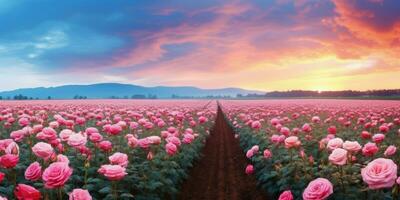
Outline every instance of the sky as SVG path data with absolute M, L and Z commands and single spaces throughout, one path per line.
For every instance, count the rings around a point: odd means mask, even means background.
M 400 88 L 400 0 L 295 0 L 212 1 L 208 0 L 192 1 L 154 0 L 150 1 L 102 0 L 71 0 L 65 1 L 37 0 L 0 0 L 0 90 L 9 90 L 24 87 L 53 86 L 69 84 L 87 84 L 103 82 L 129 83 L 147 86 L 165 85 L 170 86 L 197 86 L 203 88 L 237 87 L 267 91 L 299 89 L 312 90 L 333 90 L 354 89 L 359 90 Z

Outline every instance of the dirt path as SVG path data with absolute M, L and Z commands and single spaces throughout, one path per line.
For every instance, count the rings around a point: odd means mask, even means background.
M 194 167 L 190 172 L 188 180 L 183 185 L 178 199 L 185 200 L 193 199 L 196 200 L 250 200 L 267 199 L 266 195 L 257 188 L 255 177 L 246 175 L 244 171 L 247 164 L 247 159 L 238 142 L 234 137 L 233 131 L 224 119 L 221 109 L 218 109 L 218 113 L 215 125 L 207 142 L 202 152 L 204 156 L 199 162 L 195 163 Z

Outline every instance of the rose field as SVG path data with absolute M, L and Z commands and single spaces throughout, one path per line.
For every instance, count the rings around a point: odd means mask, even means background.
M 0 104 L 1 135 L 0 146 L 1 153 L 0 162 L 0 191 L 1 199 L 69 199 L 95 199 L 165 199 L 177 193 L 178 184 L 181 183 L 193 161 L 199 157 L 199 151 L 203 145 L 215 118 L 216 104 L 211 104 L 207 101 L 181 101 L 177 102 L 167 101 L 103 101 L 55 101 L 9 102 Z
M 75 200 L 108 199 L 275 199 L 283 200 L 302 199 L 306 200 L 339 199 L 400 199 L 399 156 L 397 149 L 400 143 L 400 101 L 374 100 L 222 100 L 218 102 L 213 100 L 64 100 L 0 101 L 0 199 L 66 199 Z
M 236 129 L 241 146 L 246 152 L 249 164 L 246 169 L 246 173 L 254 173 L 262 189 L 268 192 L 273 199 L 303 199 L 307 200 L 318 199 L 399 199 L 399 189 L 400 179 L 398 175 L 399 154 L 396 150 L 400 143 L 399 137 L 400 133 L 400 102 L 396 101 L 337 100 L 272 100 L 268 101 L 223 101 L 226 115 Z

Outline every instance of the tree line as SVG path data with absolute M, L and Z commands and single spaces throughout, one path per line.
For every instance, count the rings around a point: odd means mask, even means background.
M 400 97 L 400 89 L 386 89 L 382 90 L 371 90 L 361 91 L 353 90 L 331 91 L 322 91 L 300 90 L 278 91 L 269 92 L 264 94 L 255 94 L 241 95 L 237 95 L 238 98 L 250 97 L 253 98 L 260 98 L 277 97 L 275 98 L 283 97 L 281 98 L 290 97 Z

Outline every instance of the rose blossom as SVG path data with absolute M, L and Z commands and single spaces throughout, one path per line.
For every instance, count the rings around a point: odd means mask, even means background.
M 13 142 L 11 142 L 7 147 L 5 150 L 5 153 L 8 154 L 12 154 L 19 155 L 20 151 L 19 150 L 19 145 L 17 143 Z
M 104 140 L 106 141 L 102 141 L 98 143 L 98 147 L 103 151 L 111 151 L 112 147 L 112 143 L 110 141 Z
M 397 176 L 397 166 L 391 159 L 379 158 L 370 162 L 366 167 L 361 170 L 361 174 L 364 182 L 368 184 L 369 188 L 372 189 L 389 188 L 393 186 L 396 180 Z
M 119 165 L 123 167 L 127 167 L 129 161 L 128 160 L 128 156 L 126 154 L 118 152 L 114 153 L 113 155 L 109 156 L 109 160 L 111 164 L 115 164 Z
M 379 150 L 375 143 L 368 142 L 367 145 L 366 143 L 362 149 L 362 151 L 363 155 L 368 156 L 372 156 Z
M 268 159 L 272 157 L 272 154 L 270 150 L 266 149 L 265 149 L 263 153 L 263 157 L 266 159 Z
M 356 153 L 360 150 L 361 150 L 362 147 L 361 146 L 357 141 L 345 141 L 343 144 L 343 148 L 350 152 Z
M 75 147 L 84 146 L 87 142 L 87 137 L 86 137 L 79 133 L 78 133 L 71 135 L 68 139 L 68 145 L 73 146 L 71 147 Z
M 246 166 L 245 172 L 248 176 L 249 175 L 254 173 L 254 169 L 253 165 L 249 164 Z
M 30 164 L 26 170 L 25 171 L 25 179 L 28 180 L 32 181 L 36 181 L 40 179 L 42 174 L 42 168 L 38 162 L 33 162 L 35 163 Z
M 68 141 L 69 137 L 75 133 L 71 130 L 69 129 L 66 129 L 62 130 L 59 134 L 59 138 L 60 136 L 61 141 Z
M 396 153 L 397 149 L 394 145 L 389 145 L 391 146 L 388 146 L 384 153 L 384 154 L 386 157 L 394 155 Z
M 287 191 L 282 192 L 279 197 L 278 200 L 293 200 L 293 196 L 290 190 L 285 190 Z
M 305 123 L 302 127 L 302 131 L 308 133 L 312 131 L 312 130 L 311 126 L 307 123 Z
M 337 165 L 345 165 L 347 160 L 347 152 L 346 150 L 341 148 L 337 148 L 336 150 L 335 148 L 329 156 L 329 161 L 334 164 Z
M 13 168 L 17 165 L 19 161 L 19 157 L 18 155 L 10 154 L 6 154 L 0 157 L 0 166 L 7 169 L 12 168 Z
M 15 197 L 19 200 L 28 200 L 26 199 L 33 200 L 37 200 L 41 199 L 41 195 L 40 191 L 39 191 L 33 187 L 25 184 L 18 184 L 15 189 L 14 192 Z
M 68 166 L 68 163 L 64 162 L 55 162 L 51 164 L 50 164 L 48 168 L 45 169 L 43 173 L 42 178 L 45 184 L 45 188 L 51 189 L 54 188 L 62 187 L 68 180 L 72 174 L 73 173 L 73 169 Z
M 32 149 L 33 153 L 37 156 L 45 160 L 47 160 L 53 155 L 54 151 L 53 147 L 49 144 L 44 142 L 40 142 L 36 144 L 32 147 Z
M 168 142 L 165 146 L 166 151 L 170 156 L 174 155 L 177 151 L 177 148 L 175 144 L 169 142 L 169 144 Z
M 372 139 L 374 142 L 379 144 L 380 143 L 385 139 L 385 135 L 380 133 L 376 133 L 378 134 L 374 134 L 372 138 Z
M 65 162 L 69 164 L 69 160 L 68 157 L 62 154 L 58 154 L 57 157 L 57 162 Z
M 291 136 L 289 137 L 284 140 L 285 146 L 287 148 L 295 148 L 299 146 L 300 146 L 301 142 L 299 140 L 297 136 Z
M 4 173 L 0 172 L 0 185 L 4 179 L 5 175 Z
M 250 159 L 252 156 L 253 158 L 254 152 L 254 151 L 250 149 L 246 152 L 246 157 Z
M 323 200 L 333 193 L 333 187 L 330 181 L 324 178 L 317 178 L 309 183 L 307 187 L 304 191 L 302 196 L 304 200 Z
M 343 140 L 340 138 L 336 138 L 329 140 L 327 144 L 327 148 L 331 151 L 337 148 L 341 148 L 343 143 Z
M 92 200 L 92 198 L 88 190 L 80 189 L 74 189 L 69 195 L 69 200 Z
M 100 133 L 96 132 L 92 132 L 89 137 L 90 141 L 95 142 L 93 143 L 97 143 L 103 140 L 103 137 Z
M 126 170 L 125 168 L 119 165 L 102 165 L 98 170 L 99 173 L 103 175 L 108 179 L 112 181 L 117 181 L 122 179 L 127 175 Z

